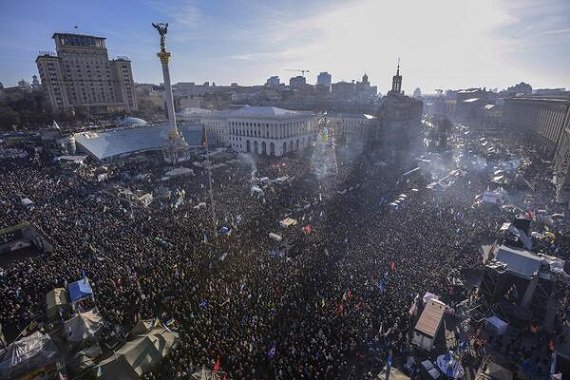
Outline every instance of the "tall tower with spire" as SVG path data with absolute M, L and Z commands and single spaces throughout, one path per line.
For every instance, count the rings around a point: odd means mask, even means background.
M 397 94 L 401 94 L 402 78 L 402 77 L 399 72 L 400 60 L 400 58 L 398 58 L 398 62 L 396 75 L 394 76 L 393 77 L 391 93 Z

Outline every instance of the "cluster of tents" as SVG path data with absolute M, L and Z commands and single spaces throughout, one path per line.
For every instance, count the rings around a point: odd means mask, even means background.
M 46 296 L 46 313 L 49 320 L 53 319 L 59 314 L 60 316 L 68 314 L 73 307 L 79 302 L 85 299 L 93 297 L 93 291 L 89 281 L 85 276 L 83 278 L 68 285 L 67 289 L 63 288 L 55 288 L 48 292 Z
M 70 283 L 67 288 L 55 288 L 46 294 L 46 312 L 47 320 L 54 321 L 55 328 L 48 332 L 37 331 L 16 340 L 0 350 L 0 379 L 8 379 L 25 377 L 58 376 L 65 379 L 69 371 L 74 375 L 85 374 L 90 371 L 99 379 L 136 379 L 153 368 L 175 345 L 179 336 L 158 320 L 142 320 L 124 337 L 122 346 L 115 350 L 110 346 L 98 344 L 105 324 L 103 318 L 95 308 L 85 311 L 81 311 L 82 300 L 93 297 L 93 291 L 88 279 L 84 276 L 80 280 Z M 67 316 L 74 310 L 78 310 L 65 320 L 63 316 Z M 30 326 L 25 331 L 34 329 Z
M 128 335 L 127 340 L 119 349 L 104 353 L 102 346 L 98 345 L 99 335 L 104 323 L 103 317 L 94 309 L 87 312 L 75 314 L 72 318 L 63 323 L 63 333 L 68 344 L 63 347 L 58 347 L 57 331 L 49 334 L 38 331 L 11 343 L 2 353 L 0 349 L 0 378 L 10 379 L 28 375 L 64 373 L 68 370 L 77 375 L 91 371 L 98 379 L 138 379 L 141 375 L 155 367 L 159 361 L 163 359 L 178 341 L 178 335 L 166 326 L 162 325 L 156 320 L 144 320 L 139 322 Z M 59 364 L 68 357 L 66 370 Z M 72 355 L 67 351 L 72 348 Z M 84 348 L 74 353 L 78 348 Z

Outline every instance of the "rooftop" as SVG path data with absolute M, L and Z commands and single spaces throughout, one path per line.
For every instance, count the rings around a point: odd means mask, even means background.
M 57 32 L 52 35 L 52 38 L 56 38 L 57 36 L 70 37 L 86 37 L 100 39 L 105 39 L 107 38 L 103 37 L 88 35 L 72 33 L 57 33 Z
M 168 126 L 137 126 L 128 128 L 117 128 L 112 130 L 101 132 L 86 132 L 76 133 L 74 136 L 78 145 L 93 156 L 100 161 L 144 152 L 161 150 L 165 147 L 168 139 L 168 133 L 170 129 Z M 186 141 L 191 146 L 196 146 L 201 145 L 202 130 L 189 127 L 180 126 L 178 129 Z
M 435 337 L 441 323 L 444 313 L 446 309 L 446 305 L 440 301 L 434 299 L 430 299 L 427 303 L 416 325 L 415 329 L 426 335 L 430 337 Z
M 507 264 L 507 270 L 521 277 L 529 279 L 536 273 L 538 273 L 543 262 L 541 258 L 523 249 L 509 247 L 504 245 L 502 245 L 497 248 L 495 255 L 495 260 Z
M 232 112 L 227 116 L 234 117 L 268 117 L 273 118 L 278 117 L 297 116 L 308 115 L 312 115 L 312 112 L 308 111 L 299 111 L 289 110 L 271 106 L 247 106 L 247 105 L 237 110 Z

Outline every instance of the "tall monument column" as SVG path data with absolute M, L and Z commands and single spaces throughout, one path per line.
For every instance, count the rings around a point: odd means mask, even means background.
M 169 61 L 171 54 L 170 52 L 166 51 L 165 44 L 165 36 L 167 32 L 168 23 L 161 23 L 155 24 L 151 24 L 156 28 L 160 36 L 160 51 L 157 55 L 161 61 L 162 67 L 165 91 L 165 98 L 171 132 L 178 134 L 178 131 L 175 116 L 175 111 L 172 90 L 169 71 Z

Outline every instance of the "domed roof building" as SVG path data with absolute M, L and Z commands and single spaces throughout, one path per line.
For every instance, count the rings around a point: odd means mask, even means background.
M 117 127 L 124 128 L 137 127 L 148 126 L 149 124 L 148 122 L 142 119 L 133 117 L 127 117 L 129 116 L 121 118 L 117 122 Z

